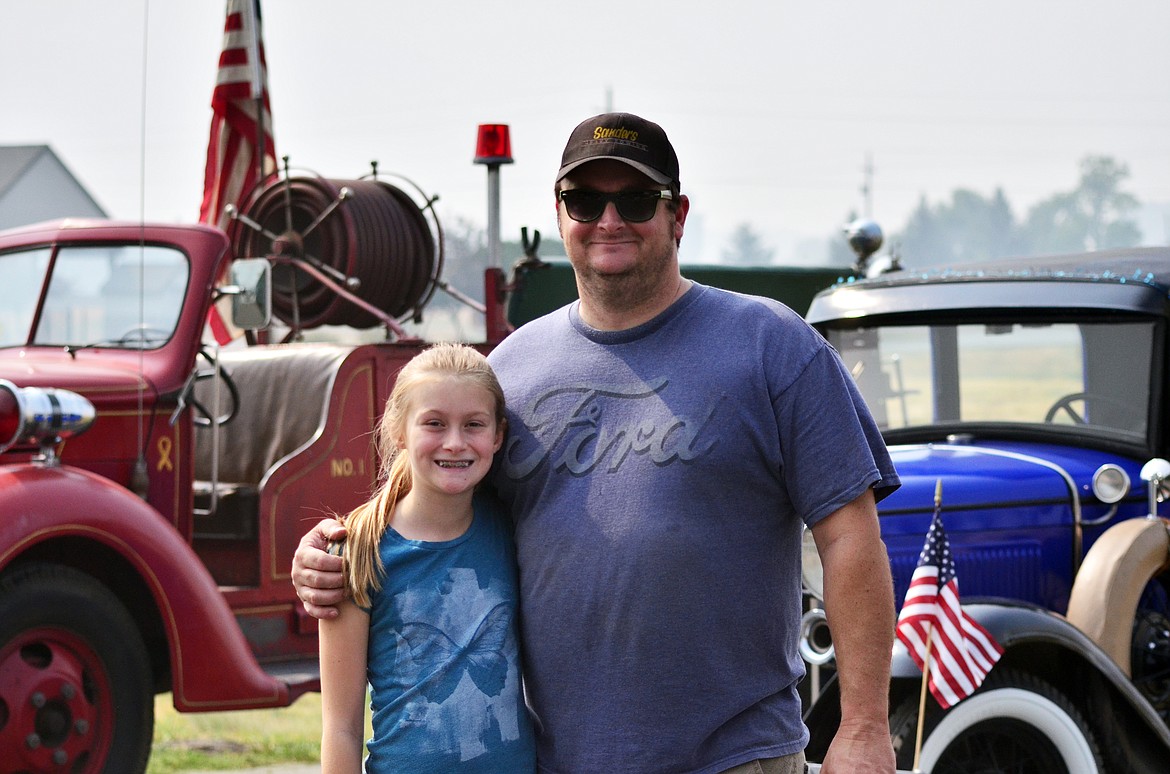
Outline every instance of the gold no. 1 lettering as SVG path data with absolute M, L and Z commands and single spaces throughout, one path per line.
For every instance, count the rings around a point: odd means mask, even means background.
M 335 478 L 340 477 L 365 476 L 365 460 L 360 458 L 356 462 L 349 458 L 341 458 L 330 460 L 330 475 Z

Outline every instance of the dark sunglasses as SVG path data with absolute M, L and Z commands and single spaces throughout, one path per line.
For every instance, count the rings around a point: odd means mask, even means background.
M 565 211 L 572 220 L 579 222 L 592 222 L 601 216 L 609 202 L 613 202 L 620 217 L 627 222 L 641 223 L 652 219 L 656 212 L 657 204 L 660 199 L 674 199 L 670 190 L 647 190 L 606 193 L 585 189 L 567 189 L 559 191 L 558 198 L 565 204 Z

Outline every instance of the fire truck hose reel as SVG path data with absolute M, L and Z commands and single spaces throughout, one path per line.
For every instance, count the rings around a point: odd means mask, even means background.
M 261 230 L 234 224 L 231 233 L 235 257 L 281 256 L 301 259 L 342 282 L 358 297 L 399 320 L 418 313 L 433 294 L 440 263 L 436 256 L 436 242 L 424 213 L 407 193 L 381 180 L 337 180 L 314 177 L 291 177 L 275 180 L 253 197 L 247 206 L 246 219 L 260 225 Z M 343 325 L 362 329 L 379 325 L 379 321 L 367 311 L 332 292 L 307 273 L 287 264 L 273 266 L 273 312 L 281 321 L 307 329 L 328 325 Z

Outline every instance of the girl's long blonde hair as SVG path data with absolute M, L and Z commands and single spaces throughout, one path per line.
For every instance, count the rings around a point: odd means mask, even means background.
M 400 371 L 377 429 L 376 446 L 380 458 L 379 485 L 371 499 L 342 518 L 347 528 L 345 551 L 348 589 L 355 603 L 362 607 L 370 606 L 370 593 L 381 589 L 381 579 L 385 572 L 378 548 L 382 537 L 390 523 L 395 504 L 412 489 L 412 478 L 408 454 L 399 454 L 398 442 L 404 437 L 414 388 L 421 384 L 445 378 L 465 379 L 485 389 L 493 398 L 495 419 L 499 431 L 505 430 L 504 395 L 497 378 L 484 356 L 467 344 L 441 343 L 428 348 L 411 359 Z

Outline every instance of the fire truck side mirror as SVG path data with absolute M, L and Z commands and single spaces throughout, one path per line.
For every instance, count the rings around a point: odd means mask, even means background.
M 235 260 L 231 266 L 230 277 L 233 288 L 223 290 L 232 294 L 232 319 L 235 326 L 242 329 L 257 330 L 268 327 L 271 319 L 271 266 L 265 258 Z

